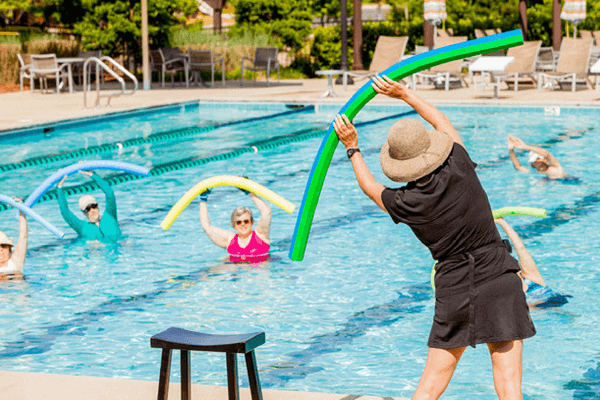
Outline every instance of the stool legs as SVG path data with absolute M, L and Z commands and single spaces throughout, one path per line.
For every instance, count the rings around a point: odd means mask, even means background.
M 245 357 L 247 368 L 249 380 L 249 384 L 251 393 L 252 400 L 262 400 L 262 395 L 260 382 L 257 367 L 255 355 L 253 350 L 245 354 Z
M 237 367 L 237 359 L 235 353 L 226 353 L 227 370 L 228 384 L 228 400 L 239 400 L 238 374 Z
M 190 367 L 190 358 L 189 360 L 190 355 L 189 350 L 181 350 L 181 400 L 189 400 L 191 397 L 191 390 Z
M 158 400 L 168 400 L 168 390 L 170 378 L 171 354 L 171 349 L 163 349 L 161 359 L 161 366 L 160 370 L 159 381 Z

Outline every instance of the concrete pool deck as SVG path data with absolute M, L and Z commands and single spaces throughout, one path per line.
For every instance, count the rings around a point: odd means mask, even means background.
M 0 399 L 21 400 L 148 400 L 157 398 L 158 388 L 158 382 L 107 378 L 35 373 L 0 371 Z M 293 391 L 262 389 L 263 400 L 401 400 L 401 398 L 374 396 L 366 396 L 347 394 L 312 393 Z M 223 386 L 194 385 L 192 387 L 192 399 L 224 400 L 228 398 L 227 387 Z M 169 387 L 169 399 L 181 399 L 180 384 L 176 382 L 172 382 Z M 251 400 L 249 388 L 240 388 L 240 400 Z
M 37 89 L 33 94 L 29 91 L 0 94 L 0 133 L 7 130 L 24 128 L 34 125 L 79 118 L 99 116 L 105 114 L 189 101 L 224 101 L 285 102 L 311 104 L 343 104 L 367 81 L 363 79 L 351 86 L 344 92 L 342 86 L 334 85 L 334 91 L 340 96 L 324 98 L 320 97 L 327 89 L 327 79 L 307 79 L 272 81 L 268 88 L 264 79 L 255 82 L 244 82 L 244 87 L 240 87 L 240 81 L 227 81 L 224 87 L 217 81 L 214 88 L 197 87 L 192 85 L 188 88 L 178 82 L 174 88 L 169 85 L 162 89 L 158 84 L 153 84 L 152 90 L 140 90 L 131 96 L 122 96 L 111 101 L 111 107 L 105 107 L 106 99 L 101 99 L 102 107 L 85 109 L 83 105 L 83 93 L 77 90 L 72 94 L 65 92 L 58 95 L 54 92 L 40 93 Z M 435 104 L 518 105 L 530 104 L 564 106 L 583 106 L 600 107 L 600 90 L 592 89 L 580 90 L 576 92 L 557 90 L 544 90 L 539 92 L 534 88 L 523 87 L 517 92 L 504 88 L 500 92 L 499 98 L 494 98 L 492 89 L 488 84 L 484 92 L 471 86 L 467 88 L 459 88 L 446 91 L 427 87 L 418 90 L 419 95 Z M 393 103 L 399 101 L 378 95 L 371 101 L 374 103 Z M 96 96 L 94 91 L 88 94 L 88 105 L 93 106 Z

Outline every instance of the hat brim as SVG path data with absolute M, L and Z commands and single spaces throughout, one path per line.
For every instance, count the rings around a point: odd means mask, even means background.
M 450 153 L 454 143 L 451 137 L 443 131 L 426 131 L 430 138 L 430 147 L 420 155 L 414 158 L 404 160 L 400 160 L 390 157 L 389 146 L 387 141 L 383 146 L 380 153 L 380 159 L 381 167 L 385 175 L 394 182 L 410 182 L 418 179 L 432 172 L 440 166 L 446 159 Z

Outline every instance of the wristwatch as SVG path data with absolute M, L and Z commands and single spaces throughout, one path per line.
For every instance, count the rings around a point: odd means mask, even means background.
M 360 149 L 356 148 L 349 148 L 351 149 L 347 149 L 347 157 L 350 159 L 356 152 L 360 152 Z

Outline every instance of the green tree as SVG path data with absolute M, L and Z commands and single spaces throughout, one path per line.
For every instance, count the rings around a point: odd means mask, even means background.
M 122 53 L 133 55 L 137 63 L 141 56 L 141 5 L 139 0 L 81 0 L 85 14 L 82 21 L 75 23 L 75 31 L 81 35 L 84 49 L 89 50 L 102 50 L 105 55 L 116 56 Z M 149 40 L 151 48 L 170 47 L 170 39 L 179 26 L 184 23 L 186 18 L 192 14 L 197 6 L 195 0 L 153 0 L 148 2 Z
M 288 50 L 295 54 L 301 50 L 307 37 L 311 32 L 312 14 L 306 11 L 309 5 L 308 0 L 291 0 L 287 1 L 271 0 L 232 0 L 231 4 L 236 8 L 236 25 L 230 29 L 230 34 L 234 36 L 243 36 L 250 32 L 267 34 L 273 43 L 280 48 Z

